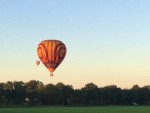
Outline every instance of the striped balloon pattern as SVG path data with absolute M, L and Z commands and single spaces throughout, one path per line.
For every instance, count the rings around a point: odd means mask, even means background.
M 39 58 L 41 61 L 47 68 L 51 73 L 51 76 L 53 76 L 53 74 L 54 70 L 58 67 L 63 60 L 65 56 L 67 51 L 66 47 L 64 43 L 58 40 L 45 40 L 41 42 L 38 46 L 37 51 Z

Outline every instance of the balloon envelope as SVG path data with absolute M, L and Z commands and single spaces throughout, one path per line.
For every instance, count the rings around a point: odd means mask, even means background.
M 45 40 L 41 42 L 38 46 L 37 51 L 39 58 L 46 67 L 51 73 L 51 76 L 53 76 L 53 74 L 54 70 L 58 67 L 63 60 L 66 54 L 67 49 L 66 48 L 65 44 L 62 42 L 58 40 Z
M 40 61 L 37 60 L 36 63 L 38 66 L 40 63 Z

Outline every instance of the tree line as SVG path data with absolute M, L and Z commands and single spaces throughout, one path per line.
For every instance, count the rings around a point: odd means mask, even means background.
M 76 106 L 81 105 L 85 106 L 90 105 L 146 105 L 150 104 L 150 87 L 149 85 L 142 87 L 137 86 L 139 85 L 133 85 L 133 87 L 129 89 L 122 89 L 118 87 L 115 85 L 111 85 L 103 87 L 99 87 L 93 83 L 89 83 L 87 84 L 83 87 L 79 89 L 75 89 L 70 85 L 66 85 L 60 82 L 54 85 L 55 84 L 48 84 L 44 85 L 41 81 L 32 80 L 30 81 L 25 83 L 22 81 L 9 81 L 6 83 L 0 83 L 0 106 L 5 105 L 56 105 L 72 105 Z

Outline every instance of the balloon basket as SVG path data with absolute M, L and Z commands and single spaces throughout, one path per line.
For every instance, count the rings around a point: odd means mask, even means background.
M 50 75 L 52 78 L 53 74 L 53 73 L 51 73 Z

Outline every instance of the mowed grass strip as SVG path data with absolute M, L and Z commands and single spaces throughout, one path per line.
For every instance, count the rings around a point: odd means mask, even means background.
M 0 108 L 0 113 L 150 113 L 150 106 L 109 106 L 107 107 L 45 107 L 29 108 Z

